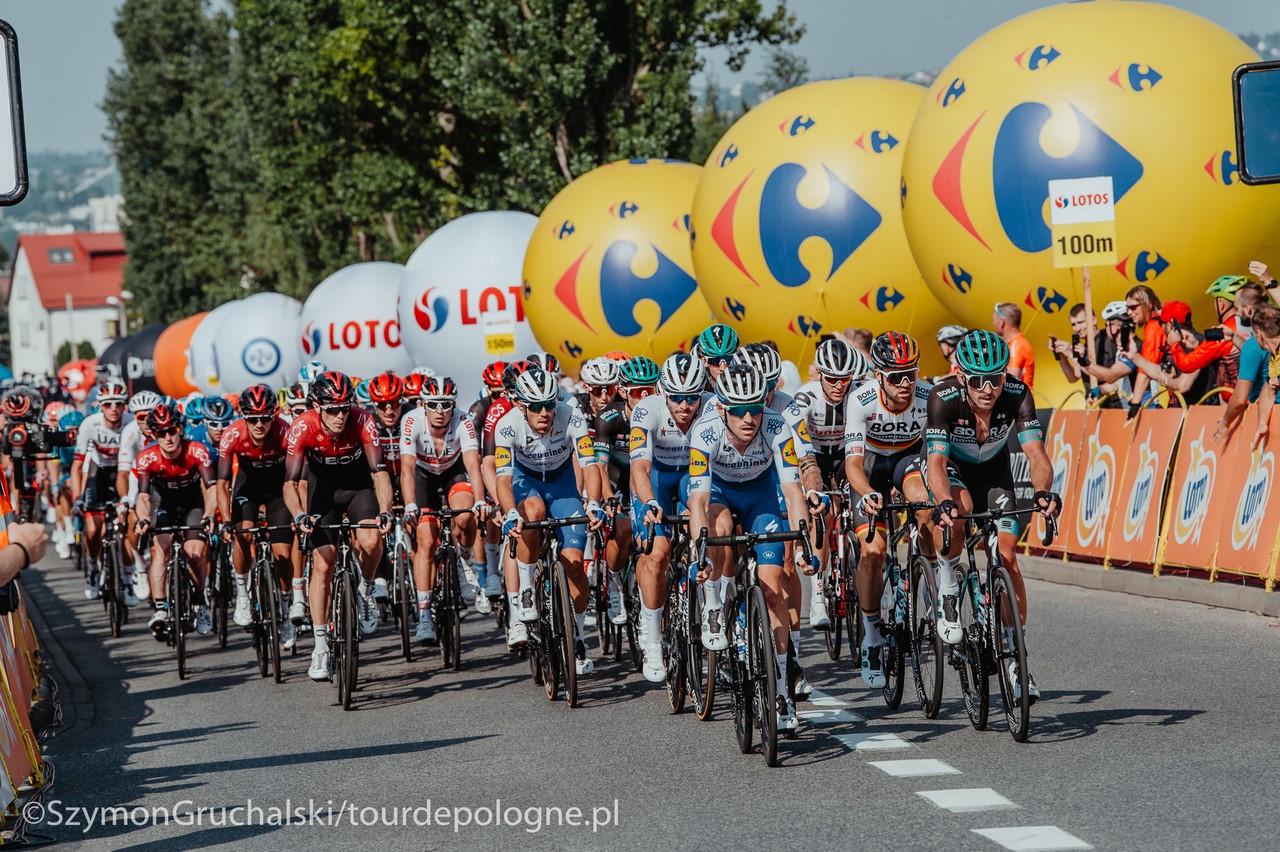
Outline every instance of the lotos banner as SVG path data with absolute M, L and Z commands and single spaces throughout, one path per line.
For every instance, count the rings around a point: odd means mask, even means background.
M 1217 570 L 1266 578 L 1272 578 L 1276 554 L 1277 535 L 1280 530 L 1280 502 L 1270 499 L 1275 490 L 1277 452 L 1280 448 L 1280 437 L 1275 408 L 1271 410 L 1270 427 L 1267 438 L 1256 450 L 1248 447 L 1256 432 L 1259 414 L 1257 406 L 1250 406 L 1233 439 L 1236 449 L 1235 461 L 1230 467 L 1223 499 L 1223 519 L 1216 562 Z
M 1222 410 L 1216 406 L 1193 406 L 1187 412 L 1183 426 L 1183 439 L 1176 454 L 1173 472 L 1173 487 L 1170 492 L 1164 527 L 1164 552 L 1156 555 L 1159 563 L 1211 569 L 1218 542 L 1224 503 L 1228 501 L 1228 486 L 1238 444 L 1249 439 L 1238 430 L 1224 443 L 1216 443 L 1213 435 Z
M 1070 515 L 1064 515 L 1063 536 L 1065 544 L 1072 553 L 1102 559 L 1106 558 L 1106 536 L 1114 510 L 1122 474 L 1129 450 L 1130 433 L 1125 427 L 1125 411 L 1118 409 L 1096 409 L 1087 411 L 1079 451 L 1078 471 L 1072 491 L 1075 511 Z
M 1051 420 L 1046 437 L 1046 451 L 1053 466 L 1053 482 L 1051 490 L 1063 496 L 1064 504 L 1060 519 L 1072 518 L 1076 511 L 1075 481 L 1077 477 L 1079 463 L 1078 452 L 1087 412 L 1083 410 L 1058 410 Z M 1034 547 L 1040 547 L 1044 530 L 1042 518 L 1034 514 L 1033 531 L 1027 541 Z M 1064 530 L 1060 524 L 1059 535 L 1047 549 L 1054 551 L 1070 551 Z
M 1138 416 L 1116 498 L 1116 509 L 1106 549 L 1110 561 L 1152 563 L 1155 559 L 1161 524 L 1163 499 L 1175 448 L 1182 426 L 1184 413 L 1182 409 L 1144 409 Z

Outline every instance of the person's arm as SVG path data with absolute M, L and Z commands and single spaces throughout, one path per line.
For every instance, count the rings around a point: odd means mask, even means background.
M 407 511 L 417 508 L 416 496 L 417 437 L 418 411 L 412 411 L 404 417 L 400 425 L 400 480 L 402 497 Z
M 1073 383 L 1080 380 L 1081 376 L 1079 365 L 1075 361 L 1070 343 L 1054 338 L 1051 343 L 1054 354 L 1061 370 L 1069 382 Z
M 604 466 L 596 454 L 594 441 L 588 431 L 585 419 L 579 414 L 575 413 L 570 415 L 568 426 L 568 435 L 575 448 L 575 456 L 577 467 L 582 473 L 580 484 L 584 495 L 588 503 L 600 503 L 602 496 L 602 479 L 607 480 L 607 471 L 601 470 Z
M 1255 450 L 1266 443 L 1269 435 L 1269 420 L 1276 396 L 1276 387 L 1269 381 L 1261 387 L 1258 399 L 1258 426 L 1250 445 L 1251 450 Z
M 48 536 L 43 525 L 39 523 L 18 523 L 10 525 L 7 529 L 8 544 L 0 549 L 0 586 L 9 583 L 25 568 L 40 561 L 44 557 L 48 540 Z
M 946 402 L 936 387 L 931 392 L 928 402 L 924 437 L 926 458 L 926 483 L 936 506 L 951 499 L 951 487 L 947 467 L 949 456 L 949 428 Z M 943 527 L 951 527 L 953 515 L 935 510 L 935 518 Z
M 504 514 L 510 513 L 516 506 L 513 483 L 514 470 L 513 449 L 516 433 L 513 417 L 523 415 L 518 409 L 514 409 L 496 423 L 493 431 L 495 476 L 497 489 L 496 495 L 500 508 Z
M 630 479 L 631 493 L 643 504 L 649 504 L 655 501 L 651 478 L 653 453 L 649 425 L 651 406 L 646 405 L 647 400 L 636 405 L 632 412 L 629 437 L 630 457 Z M 661 516 L 659 509 L 656 513 Z
M 1176 367 L 1184 373 L 1191 372 L 1204 368 L 1229 353 L 1234 345 L 1228 341 L 1201 341 L 1189 352 L 1180 343 L 1170 343 L 1170 355 Z
M 866 435 L 866 410 L 852 394 L 846 408 L 846 418 L 844 443 L 845 451 L 845 474 L 853 495 L 859 499 L 875 492 L 865 471 Z M 880 505 L 869 505 L 867 508 L 878 512 Z M 872 500 L 872 504 L 882 502 L 884 495 L 880 495 L 880 501 Z
M 225 431 L 220 445 L 217 466 L 217 480 L 216 484 L 217 500 L 217 509 L 224 521 L 228 522 L 232 519 L 231 506 L 231 491 L 235 453 L 233 448 L 235 443 L 235 425 Z
M 1184 393 L 1193 386 L 1199 371 L 1187 372 L 1177 375 L 1167 372 L 1144 357 L 1141 353 L 1132 352 L 1128 355 L 1141 372 L 1147 377 L 1173 390 Z M 1135 390 L 1135 401 L 1139 399 Z
M 199 470 L 204 499 L 204 518 L 210 520 L 216 516 L 219 508 L 219 494 L 218 481 L 211 457 L 206 447 L 202 445 L 197 445 L 196 456 L 199 461 Z M 228 512 L 223 515 L 224 520 L 230 520 L 229 505 L 228 500 Z
M 305 450 L 303 445 L 305 430 L 305 423 L 299 418 L 291 424 L 286 437 L 285 477 L 282 497 L 291 517 L 295 519 L 306 513 L 306 506 L 300 492 L 300 485 L 305 463 Z
M 144 464 L 137 471 L 139 486 L 138 495 L 135 507 L 136 525 L 148 526 L 151 520 L 150 489 L 149 472 Z

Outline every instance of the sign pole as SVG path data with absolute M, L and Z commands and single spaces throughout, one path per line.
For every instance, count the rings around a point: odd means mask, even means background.
M 1086 266 L 1081 268 L 1082 277 L 1083 300 L 1085 308 L 1087 327 L 1087 332 L 1085 344 L 1085 354 L 1092 361 L 1096 356 L 1097 352 L 1095 343 L 1097 328 L 1093 308 L 1090 267 Z M 1088 384 L 1091 391 L 1096 391 L 1098 386 L 1098 378 L 1090 374 L 1088 378 Z M 1086 399 L 1086 408 L 1090 402 Z

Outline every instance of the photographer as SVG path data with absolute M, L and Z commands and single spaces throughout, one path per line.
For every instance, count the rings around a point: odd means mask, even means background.
M 1171 301 L 1164 304 L 1159 315 L 1159 321 L 1168 343 L 1162 351 L 1159 363 L 1151 361 L 1140 352 L 1135 342 L 1131 340 L 1127 356 L 1148 378 L 1182 394 L 1189 404 L 1197 404 L 1217 385 L 1217 366 L 1213 361 L 1207 361 L 1200 367 L 1189 370 L 1180 370 L 1172 353 L 1175 345 L 1181 353 L 1183 340 L 1197 349 L 1204 340 L 1192 327 L 1190 306 L 1180 301 Z M 1231 342 L 1225 342 L 1228 349 L 1232 348 Z M 1222 339 L 1210 343 L 1223 344 Z
M 1145 285 L 1136 285 L 1126 293 L 1125 301 L 1126 309 L 1135 329 L 1140 329 L 1141 348 L 1140 353 L 1147 361 L 1155 363 L 1161 360 L 1167 343 L 1163 327 L 1159 320 L 1162 305 L 1160 300 L 1151 288 Z M 1144 372 L 1138 370 L 1134 376 L 1128 418 L 1132 419 L 1151 398 L 1151 377 Z
M 1098 394 L 1105 395 L 1118 391 L 1126 395 L 1132 395 L 1132 379 L 1137 370 L 1136 365 L 1125 355 L 1134 336 L 1134 327 L 1125 302 L 1116 301 L 1107 304 L 1102 311 L 1106 334 L 1116 354 L 1113 363 L 1104 366 L 1095 361 L 1084 363 L 1077 359 L 1074 353 L 1070 356 L 1071 364 L 1080 372 L 1096 378 L 1099 382 Z
M 14 513 L 8 483 L 0 477 L 0 592 L 27 567 L 40 561 L 44 556 L 49 539 L 42 523 L 14 523 Z M 10 413 L 23 409 L 23 403 L 16 400 L 24 400 L 28 410 L 33 402 L 30 397 L 17 390 L 6 396 L 4 404 L 6 445 L 12 428 L 24 422 L 22 418 L 27 416 L 25 412 L 19 417 L 13 417 Z M 5 612 L 4 600 L 7 596 L 0 593 L 0 612 Z M 21 472 L 22 461 L 20 457 L 14 471 Z M 5 446 L 6 455 L 12 448 Z M 15 401 L 9 402 L 11 395 Z
M 1092 356 L 1088 351 L 1085 341 L 1088 327 L 1088 317 L 1083 303 L 1077 303 L 1070 310 L 1069 317 L 1072 333 L 1070 342 L 1049 335 L 1050 348 L 1056 357 L 1063 373 L 1070 382 L 1082 381 L 1087 399 L 1102 395 L 1100 391 L 1095 392 L 1090 386 L 1090 375 L 1082 369 L 1083 365 L 1096 364 L 1103 368 L 1112 366 L 1115 362 L 1116 352 L 1115 342 L 1107 333 L 1105 325 L 1096 331 Z M 1112 396 L 1103 403 L 1103 407 L 1120 407 L 1119 401 Z

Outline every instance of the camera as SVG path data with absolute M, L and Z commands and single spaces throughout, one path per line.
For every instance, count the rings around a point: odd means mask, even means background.
M 16 460 L 28 457 L 48 456 L 57 448 L 74 446 L 76 438 L 76 432 L 49 429 L 38 422 L 17 421 L 8 423 L 4 431 L 2 453 Z
M 1205 329 L 1204 336 L 1205 341 L 1221 341 L 1225 339 L 1224 331 L 1221 328 L 1212 327 Z

